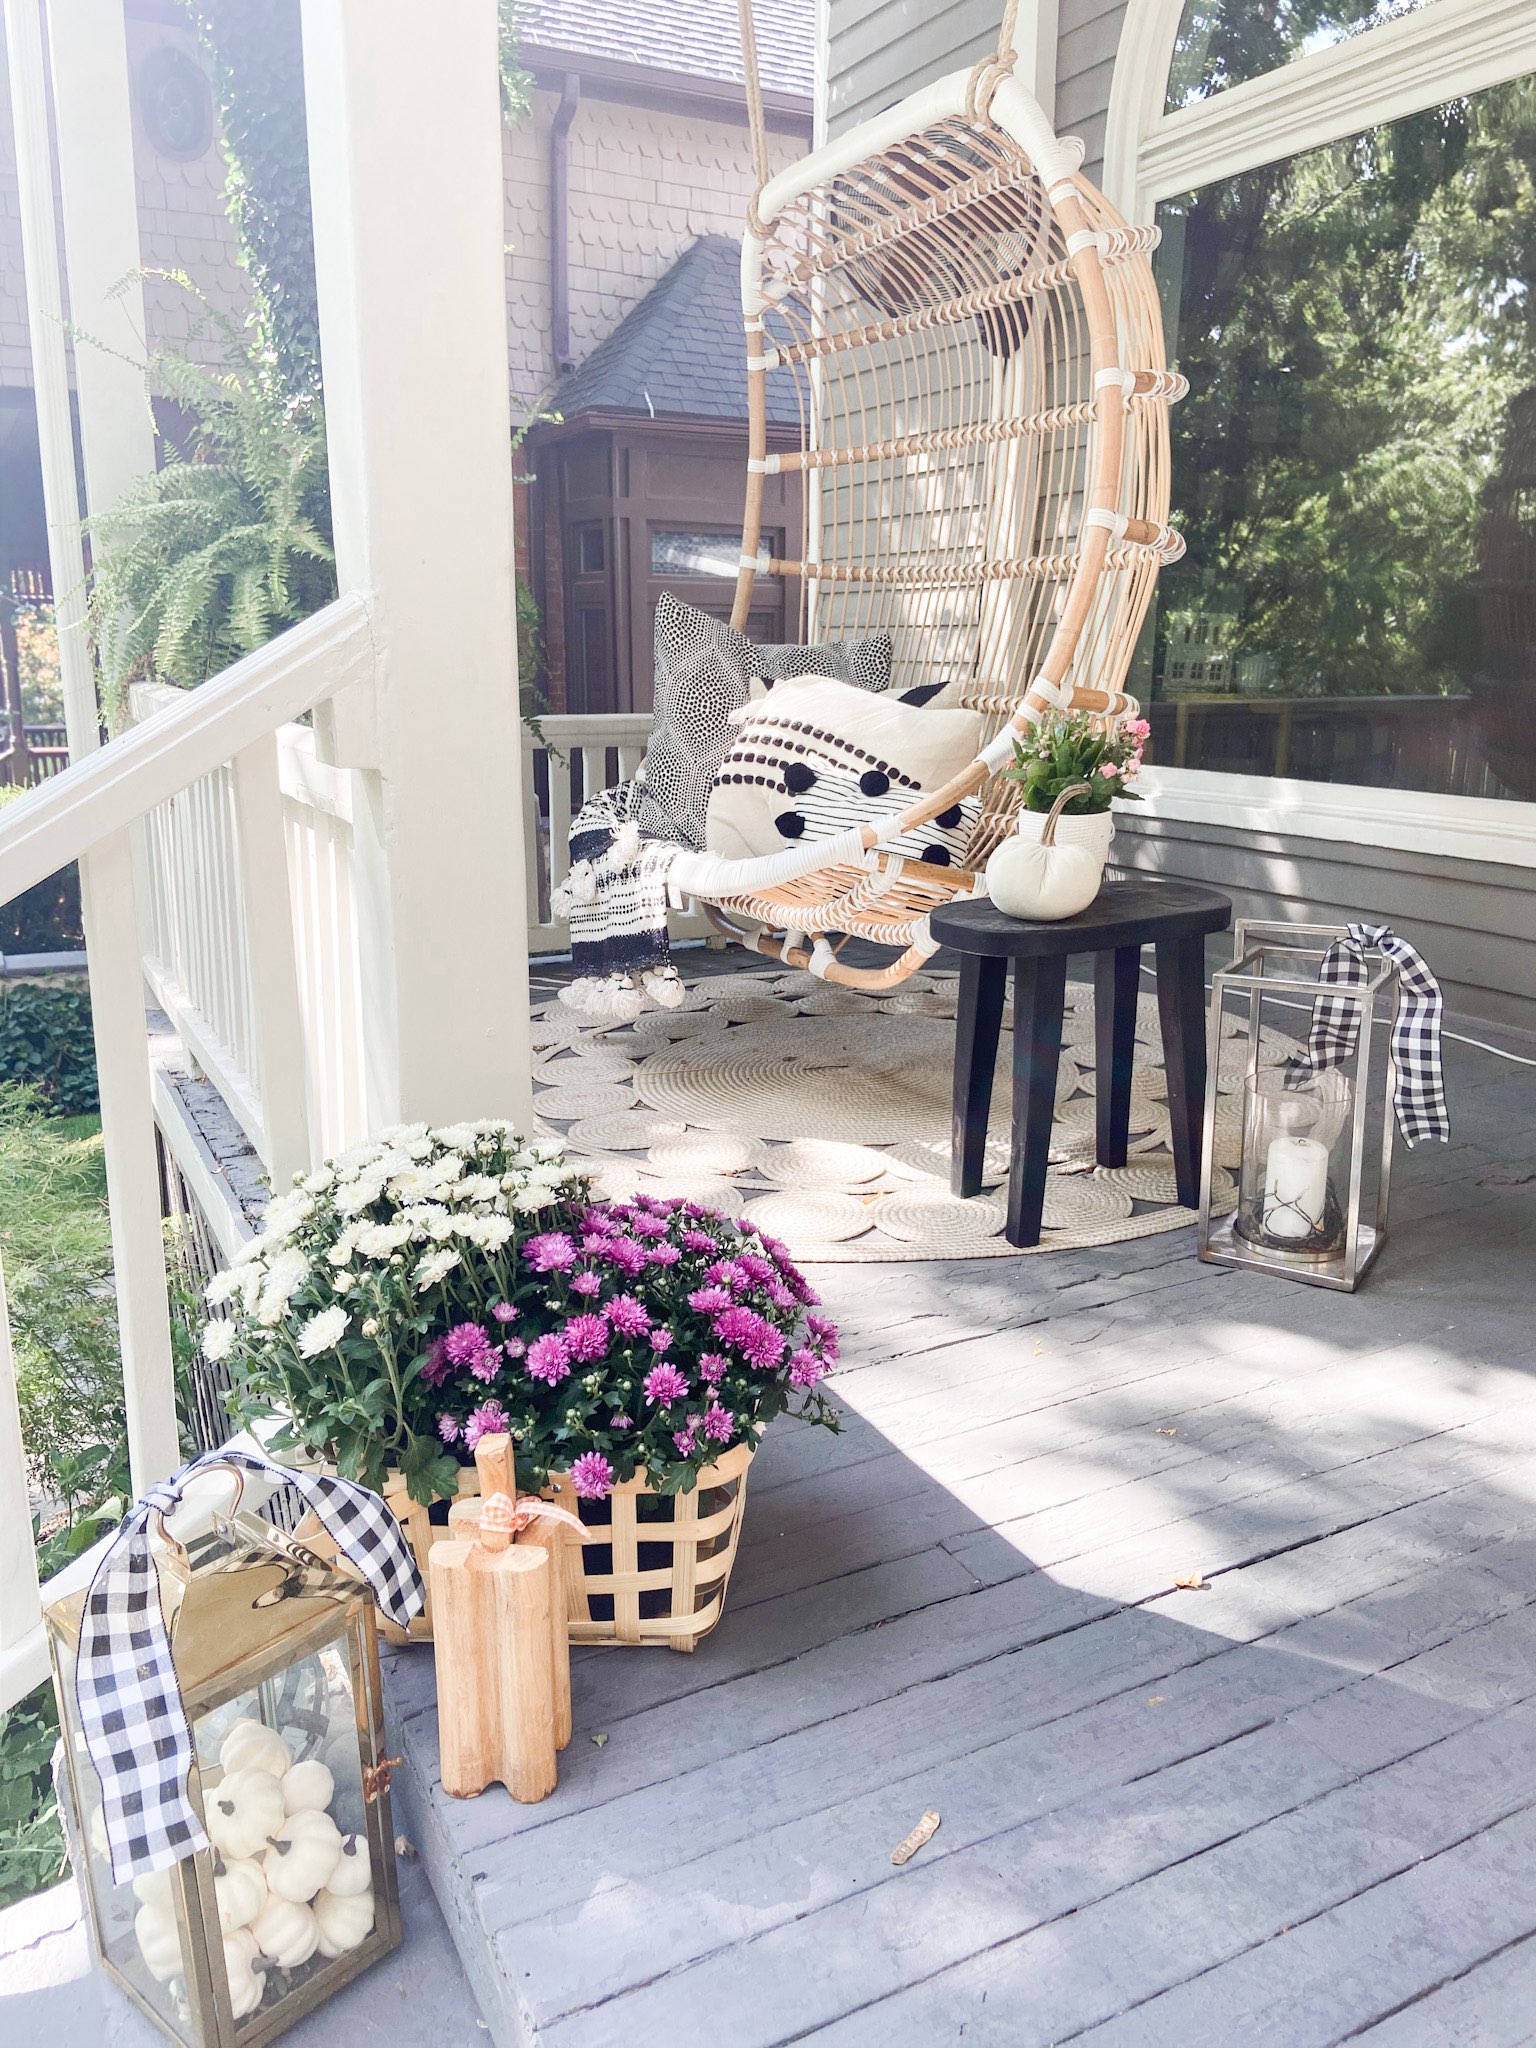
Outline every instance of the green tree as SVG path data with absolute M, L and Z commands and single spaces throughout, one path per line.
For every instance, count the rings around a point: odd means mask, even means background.
M 1165 603 L 1236 616 L 1236 651 L 1267 656 L 1274 687 L 1288 694 L 1444 693 L 1461 688 L 1477 657 L 1467 602 L 1487 481 L 1499 464 L 1515 400 L 1536 378 L 1536 81 L 1520 80 L 1215 185 L 1159 210 L 1166 236 L 1160 264 L 1174 352 L 1192 392 L 1174 416 L 1175 520 L 1189 539 L 1189 558 L 1165 591 Z

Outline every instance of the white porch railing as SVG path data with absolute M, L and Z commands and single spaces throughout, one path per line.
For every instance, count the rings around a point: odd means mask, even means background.
M 179 1453 L 143 992 L 145 972 L 279 1178 L 372 1122 L 528 1113 L 531 1099 L 513 594 L 502 137 L 495 0 L 467 0 L 438 12 L 424 41 L 418 0 L 301 0 L 311 193 L 339 599 L 244 661 L 101 745 L 97 685 L 83 631 L 83 525 L 156 465 L 140 371 L 139 247 L 130 80 L 121 0 L 2 0 L 40 447 L 71 765 L 0 812 L 0 903 L 78 861 L 95 1023 L 130 1458 L 138 1491 L 175 1469 Z M 25 1462 L 0 1289 L 0 1710 L 47 1675 Z M 311 711 L 322 729 L 324 766 L 293 723 Z M 454 376 L 442 377 L 442 334 L 454 335 Z M 75 328 L 108 344 L 68 348 Z
M 570 948 L 569 926 L 550 911 L 551 893 L 569 873 L 567 845 L 571 820 L 586 798 L 637 773 L 650 735 L 649 713 L 595 715 L 553 714 L 539 719 L 537 735 L 524 726 L 525 797 L 524 818 L 530 952 L 534 954 L 560 954 Z M 673 938 L 704 938 L 714 930 L 700 912 L 674 912 L 669 922 Z
M 255 824 L 231 763 L 180 792 L 146 819 L 141 860 L 141 932 L 146 983 L 195 1063 L 215 1086 L 274 1178 L 357 1143 L 366 1135 L 361 1000 L 351 869 L 352 797 L 350 776 L 318 760 L 313 731 L 291 723 L 276 733 L 282 828 L 280 843 L 246 844 Z M 648 714 L 546 717 L 536 733 L 523 728 L 527 912 L 531 954 L 558 954 L 569 948 L 569 927 L 550 910 L 552 892 L 565 877 L 570 820 L 587 796 L 637 772 L 650 729 Z M 276 932 L 280 958 L 266 963 L 253 957 L 248 894 L 284 888 L 290 897 L 301 1064 L 278 1075 L 279 1088 L 301 1092 L 307 1107 L 307 1146 L 302 1159 L 284 1158 L 273 1137 L 273 1111 L 262 1078 L 263 1035 L 280 1030 L 272 999 L 282 981 L 288 934 Z M 133 693 L 136 718 L 151 718 L 181 700 L 177 690 L 143 686 Z M 677 938 L 705 937 L 711 928 L 699 913 L 677 912 L 671 926 Z

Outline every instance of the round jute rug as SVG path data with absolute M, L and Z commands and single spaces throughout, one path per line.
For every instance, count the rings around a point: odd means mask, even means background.
M 928 973 L 886 999 L 864 997 L 791 973 L 704 978 L 691 986 L 684 1011 L 647 1013 L 634 1023 L 578 1027 L 556 1003 L 535 1017 L 535 1110 L 543 1128 L 563 1136 L 576 1156 L 591 1162 L 602 1193 L 691 1194 L 760 1223 L 809 1263 L 1023 1256 L 1003 1238 L 1011 1083 L 1006 1035 L 998 1062 L 981 1197 L 961 1202 L 948 1192 L 955 977 Z M 1072 984 L 1060 1067 L 1042 1241 L 1035 1251 L 1098 1246 L 1184 1227 L 1193 1214 L 1176 1203 L 1154 1000 L 1142 999 L 1132 1100 L 1130 1166 L 1116 1170 L 1094 1166 L 1092 991 Z M 1240 1069 L 1223 1062 L 1216 1135 L 1219 1209 L 1232 1207 Z M 1300 1049 L 1277 1038 L 1267 1056 Z

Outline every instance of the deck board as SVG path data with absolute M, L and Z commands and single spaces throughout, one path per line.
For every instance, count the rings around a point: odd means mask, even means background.
M 1384 2048 L 1509 2048 L 1532 2037 L 1536 1962 L 1536 1482 L 1536 1377 L 1529 1338 L 1536 1277 L 1536 1075 L 1451 1046 L 1454 1146 L 1400 1155 L 1393 1239 L 1377 1272 L 1353 1299 L 1197 1265 L 1190 1233 L 1020 1261 L 820 1269 L 813 1277 L 845 1328 L 842 1437 L 781 1425 L 754 1463 L 743 1547 L 724 1622 L 694 1655 L 584 1651 L 574 1661 L 576 1734 L 550 1801 L 519 1809 L 498 1792 L 459 1805 L 432 1791 L 436 1749 L 429 1653 L 393 1658 L 390 1679 L 418 1833 L 496 2038 L 591 2048 L 632 2041 L 825 2042 L 840 2048 L 1090 2040 L 1107 2048 L 1370 2041 Z M 944 1825 L 905 1870 L 889 1850 L 930 1804 Z

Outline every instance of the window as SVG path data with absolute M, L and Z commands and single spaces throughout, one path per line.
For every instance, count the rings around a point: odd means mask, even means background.
M 651 573 L 661 577 L 704 577 L 736 579 L 741 552 L 741 533 L 703 532 L 653 529 L 651 535 Z
M 1197 103 L 1233 85 L 1261 77 L 1297 57 L 1325 49 L 1412 12 L 1431 0 L 1269 0 L 1191 0 L 1179 25 L 1168 81 L 1166 108 L 1169 112 Z
M 1165 579 L 1153 662 L 1154 702 L 1228 694 L 1244 700 L 1243 715 L 1184 720 L 1184 762 L 1469 795 L 1536 796 L 1536 400 L 1536 77 L 1461 98 L 1163 201 L 1158 261 L 1170 350 L 1192 388 L 1173 420 L 1174 519 L 1190 543 L 1187 561 Z M 1154 719 L 1158 758 L 1169 761 L 1167 718 Z

